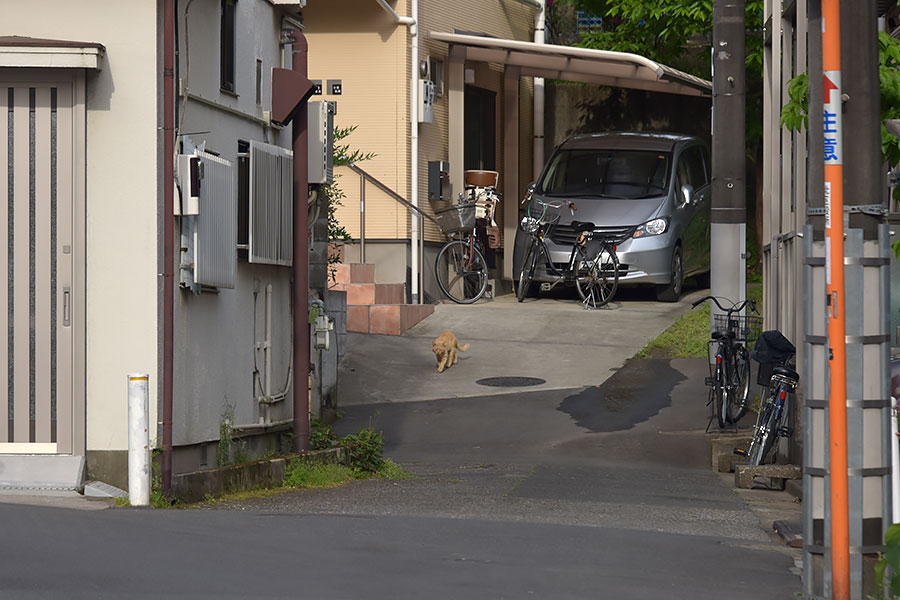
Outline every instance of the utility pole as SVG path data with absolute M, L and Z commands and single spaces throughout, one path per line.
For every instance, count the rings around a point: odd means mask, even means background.
M 823 114 L 825 178 L 826 309 L 829 364 L 829 442 L 832 572 L 832 591 L 834 600 L 850 600 L 849 523 L 846 382 L 846 348 L 845 315 L 847 305 L 844 284 L 843 155 L 843 116 L 841 76 L 840 0 L 822 0 L 823 74 Z
M 722 296 L 736 302 L 746 298 L 746 210 L 745 165 L 746 144 L 745 135 L 745 0 L 713 0 L 713 46 L 712 51 L 713 87 L 711 247 L 711 291 L 713 296 Z

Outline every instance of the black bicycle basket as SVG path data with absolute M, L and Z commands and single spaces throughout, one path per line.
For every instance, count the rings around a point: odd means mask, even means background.
M 762 318 L 755 316 L 746 316 L 734 314 L 730 315 L 714 313 L 713 326 L 713 331 L 719 333 L 724 334 L 730 330 L 734 332 L 736 341 L 751 342 L 756 340 L 760 333 L 762 325 Z

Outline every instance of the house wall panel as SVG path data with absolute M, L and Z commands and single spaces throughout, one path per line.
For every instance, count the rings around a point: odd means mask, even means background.
M 119 450 L 127 448 L 125 376 L 130 371 L 147 371 L 158 383 L 157 334 L 157 290 L 159 266 L 157 260 L 159 184 L 156 172 L 158 143 L 161 138 L 157 108 L 159 77 L 157 50 L 157 2 L 108 3 L 101 0 L 84 0 L 76 3 L 59 0 L 43 0 L 39 12 L 54 18 L 37 18 L 34 3 L 11 3 L 3 9 L 4 32 L 20 36 L 102 43 L 106 49 L 100 72 L 87 72 L 86 157 L 86 263 L 84 272 L 86 283 L 86 450 Z M 156 412 L 158 389 L 152 385 L 150 396 L 151 411 Z M 151 424 L 150 437 L 157 438 L 155 418 Z

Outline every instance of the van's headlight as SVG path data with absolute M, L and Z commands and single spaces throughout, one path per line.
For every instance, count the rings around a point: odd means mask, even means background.
M 641 225 L 637 227 L 632 237 L 635 238 L 658 235 L 665 233 L 668 225 L 668 219 L 664 218 L 657 218 Z

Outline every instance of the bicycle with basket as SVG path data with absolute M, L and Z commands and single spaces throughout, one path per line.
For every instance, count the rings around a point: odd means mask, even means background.
M 542 201 L 530 193 L 523 202 L 528 202 L 526 213 L 521 220 L 520 227 L 529 236 L 517 284 L 517 299 L 521 303 L 527 295 L 538 265 L 543 265 L 547 276 L 553 279 L 550 288 L 562 282 L 576 287 L 585 309 L 599 308 L 608 304 L 615 294 L 618 284 L 618 263 L 615 242 L 596 232 L 594 223 L 573 220 L 570 224 L 577 234 L 566 266 L 560 269 L 554 265 L 545 239 L 560 218 L 560 209 L 565 205 L 573 216 L 578 207 L 571 201 Z
M 708 404 L 712 404 L 713 413 L 707 426 L 707 432 L 714 419 L 721 430 L 730 425 L 734 427 L 747 411 L 750 385 L 750 355 L 747 346 L 753 343 L 759 335 L 762 325 L 762 318 L 758 316 L 738 314 L 748 306 L 756 313 L 756 302 L 752 299 L 725 306 L 719 301 L 728 299 L 707 296 L 692 303 L 692 309 L 709 299 L 725 314 L 717 313 L 713 315 L 711 338 L 708 343 L 710 376 L 706 378 L 705 383 L 710 388 Z
M 465 171 L 466 192 L 460 194 L 456 203 L 440 200 L 431 200 L 431 204 L 442 233 L 449 239 L 439 250 L 435 263 L 435 278 L 442 292 L 452 301 L 461 304 L 471 304 L 483 297 L 487 288 L 489 273 L 484 254 L 484 246 L 499 247 L 499 232 L 494 219 L 494 214 L 501 195 L 495 190 L 499 174 L 494 171 Z
M 795 369 L 795 347 L 780 331 L 772 330 L 761 333 L 750 357 L 759 363 L 757 382 L 763 389 L 762 400 L 753 435 L 747 451 L 735 448 L 735 454 L 747 456 L 751 466 L 765 465 L 778 437 L 790 438 L 793 433 L 790 405 L 799 383 L 799 375 Z

